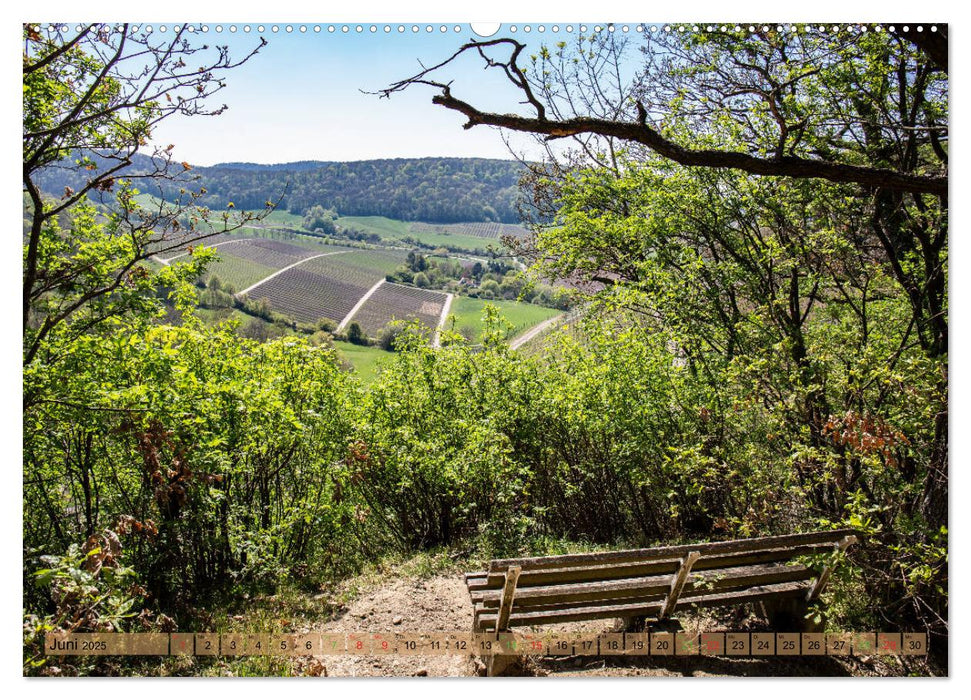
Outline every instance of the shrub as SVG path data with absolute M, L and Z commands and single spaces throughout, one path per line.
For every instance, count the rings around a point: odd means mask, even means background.
M 351 321 L 347 327 L 346 334 L 347 341 L 354 344 L 367 346 L 369 344 L 369 340 L 359 323 L 355 321 Z
M 400 320 L 395 320 L 390 322 L 379 331 L 377 338 L 377 345 L 387 351 L 394 351 L 396 348 L 396 339 L 405 331 L 406 323 Z

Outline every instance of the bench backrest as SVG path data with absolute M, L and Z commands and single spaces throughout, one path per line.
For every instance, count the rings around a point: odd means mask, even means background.
M 466 580 L 476 611 L 476 626 L 482 628 L 520 624 L 539 624 L 559 620 L 622 617 L 625 613 L 664 616 L 672 613 L 683 593 L 682 603 L 717 604 L 796 594 L 812 585 L 809 595 L 816 597 L 829 577 L 828 569 L 818 574 L 805 566 L 786 564 L 796 557 L 842 549 L 856 541 L 853 530 L 834 530 L 799 534 L 631 550 L 495 560 L 490 563 L 486 571 L 466 575 Z

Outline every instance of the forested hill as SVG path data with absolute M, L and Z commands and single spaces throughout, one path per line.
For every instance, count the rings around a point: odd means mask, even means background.
M 260 209 L 267 200 L 275 200 L 287 191 L 280 207 L 301 215 L 311 206 L 318 204 L 335 209 L 343 216 L 378 215 L 403 220 L 447 223 L 481 221 L 519 222 L 516 207 L 517 185 L 524 166 L 515 161 L 468 158 L 417 158 L 337 162 L 311 161 L 273 165 L 230 163 L 194 168 L 190 172 L 200 178 L 192 188 L 205 187 L 206 193 L 200 202 L 214 209 L 224 209 L 229 201 L 238 209 Z M 62 169 L 49 169 L 42 179 L 42 186 L 54 194 L 62 194 L 64 186 L 79 187 L 81 177 Z M 171 183 L 163 188 L 165 198 L 175 197 L 183 184 Z M 147 169 L 151 162 L 143 156 L 135 161 L 133 169 Z

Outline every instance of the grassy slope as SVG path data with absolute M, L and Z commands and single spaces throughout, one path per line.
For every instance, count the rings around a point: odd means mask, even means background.
M 335 341 L 334 345 L 342 357 L 353 366 L 363 382 L 370 383 L 375 377 L 381 362 L 391 357 L 393 353 L 374 347 L 367 347 L 341 341 Z
M 455 233 L 421 232 L 413 231 L 409 222 L 404 222 L 377 216 L 352 216 L 350 217 L 340 217 L 337 222 L 340 226 L 356 228 L 375 233 L 386 239 L 395 240 L 411 237 L 431 246 L 451 246 L 471 250 L 485 250 L 490 244 L 496 247 L 502 247 L 498 240 Z
M 466 327 L 473 329 L 477 340 L 483 328 L 482 315 L 486 303 L 495 305 L 499 309 L 500 313 L 513 327 L 510 337 L 517 335 L 523 331 L 547 319 L 562 313 L 558 310 L 515 301 L 491 301 L 459 296 L 455 296 L 450 311 L 450 315 L 455 317 L 454 329 L 458 331 Z M 449 320 L 446 327 L 451 327 Z
M 412 230 L 411 223 L 378 216 L 339 217 L 337 223 L 341 226 L 348 226 L 376 233 L 390 243 L 399 241 L 404 238 L 411 237 L 431 246 L 457 247 L 471 251 L 487 249 L 490 245 L 496 248 L 504 248 L 498 239 L 481 237 L 457 233 L 447 233 L 430 231 L 418 232 Z M 269 227 L 278 226 L 302 229 L 302 217 L 283 210 L 274 210 L 261 222 L 256 222 L 253 227 L 243 226 L 234 234 L 242 237 L 255 235 Z M 159 200 L 151 194 L 141 193 L 136 198 L 141 205 L 151 209 L 157 209 Z M 222 211 L 211 210 L 211 219 L 217 227 L 221 224 Z
M 396 240 L 411 235 L 409 223 L 378 216 L 349 216 L 347 217 L 339 217 L 337 222 L 339 226 L 357 228 L 376 233 L 380 236 Z
M 264 220 L 264 224 L 275 224 L 283 226 L 302 227 L 303 217 L 292 213 L 284 209 L 277 209 L 270 213 Z

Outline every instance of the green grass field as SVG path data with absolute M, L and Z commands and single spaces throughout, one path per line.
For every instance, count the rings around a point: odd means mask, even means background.
M 460 332 L 464 329 L 471 329 L 475 340 L 479 339 L 484 326 L 482 319 L 485 304 L 493 304 L 498 308 L 501 316 L 514 326 L 508 337 L 513 337 L 543 321 L 562 313 L 560 310 L 514 301 L 498 300 L 494 301 L 455 296 L 448 316 L 454 316 L 454 327 L 450 317 L 445 326 Z
M 488 248 L 505 249 L 499 239 L 445 231 L 421 230 L 422 225 L 418 225 L 413 228 L 412 223 L 379 216 L 348 216 L 338 218 L 337 225 L 344 227 L 351 227 L 377 234 L 388 243 L 396 243 L 405 238 L 413 238 L 429 246 L 455 248 L 459 248 L 470 252 L 476 251 L 483 252 Z M 240 237 L 265 235 L 267 229 L 275 226 L 302 229 L 303 217 L 284 210 L 277 210 L 270 213 L 266 218 L 252 226 L 243 226 L 232 234 Z M 140 205 L 152 210 L 157 210 L 160 200 L 150 194 L 140 193 L 136 198 Z M 222 225 L 222 211 L 211 209 L 211 220 L 216 229 Z M 314 245 L 309 235 L 306 239 L 297 239 L 301 245 Z M 424 224 L 429 228 L 435 225 Z
M 425 244 L 438 247 L 457 247 L 467 250 L 485 250 L 490 244 L 501 249 L 501 243 L 497 240 L 456 233 L 442 233 L 431 231 L 413 231 L 410 223 L 377 216 L 350 216 L 339 218 L 337 222 L 339 226 L 355 228 L 374 233 L 389 241 L 399 241 L 408 237 L 416 239 Z
M 273 224 L 298 228 L 302 228 L 303 217 L 292 213 L 284 209 L 277 209 L 270 213 L 263 221 L 264 224 Z
M 375 233 L 383 237 L 396 240 L 411 235 L 409 223 L 378 216 L 348 216 L 338 218 L 337 224 L 342 227 L 352 227 Z
M 366 384 L 371 382 L 375 377 L 382 362 L 390 358 L 394 354 L 376 347 L 363 346 L 341 341 L 335 341 L 334 344 L 342 358 L 352 365 L 362 381 Z

